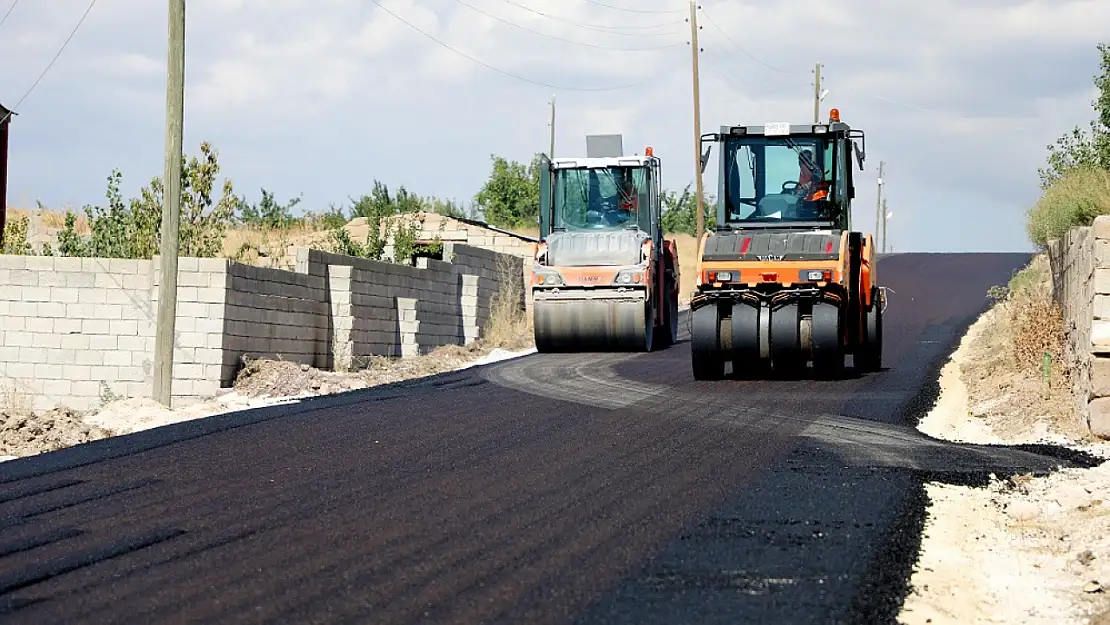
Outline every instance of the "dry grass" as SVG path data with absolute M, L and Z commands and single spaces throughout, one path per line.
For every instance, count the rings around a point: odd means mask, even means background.
M 1095 169 L 1078 169 L 1067 174 L 1048 188 L 1040 199 L 1027 213 L 1027 230 L 1032 240 L 1039 245 L 1045 245 L 1047 241 L 1061 237 L 1072 227 L 1090 225 L 1096 216 L 1110 214 L 1110 171 Z
M 483 348 L 491 349 L 499 348 L 516 350 L 534 346 L 534 336 L 531 316 L 526 312 L 523 267 L 520 260 L 516 258 L 500 257 L 498 263 L 499 291 L 491 303 L 490 317 L 479 340 Z
M 1008 438 L 1018 438 L 1036 430 L 1046 428 L 1072 436 L 1085 436 L 1075 415 L 1068 368 L 1064 359 L 1064 329 L 1062 312 L 1052 299 L 1050 272 L 1047 257 L 1038 254 L 1030 265 L 1014 276 L 1007 287 L 994 294 L 998 301 L 992 309 L 982 332 L 969 346 L 969 358 L 960 368 L 969 393 L 969 410 L 974 416 L 985 420 L 998 435 Z

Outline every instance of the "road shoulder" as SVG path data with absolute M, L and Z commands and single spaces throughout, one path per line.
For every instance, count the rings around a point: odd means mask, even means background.
M 1090 469 L 1064 469 L 1045 476 L 1022 475 L 1001 479 L 992 475 L 989 485 L 977 487 L 926 482 L 929 503 L 919 559 L 910 578 L 911 589 L 898 620 L 905 625 L 956 623 L 967 624 L 1007 623 L 1056 624 L 1110 623 L 1110 479 L 1109 463 Z M 1052 444 L 1110 459 L 1110 442 L 1097 440 L 1082 431 L 1070 416 L 1070 389 L 1065 372 L 1039 371 L 1029 362 L 1021 363 L 1021 327 L 1031 313 L 1016 308 L 1029 302 L 1005 301 L 993 307 L 972 325 L 940 374 L 941 393 L 933 409 L 917 428 L 937 439 L 988 445 Z

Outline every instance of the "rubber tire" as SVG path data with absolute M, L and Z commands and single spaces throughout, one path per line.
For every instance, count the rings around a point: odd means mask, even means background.
M 669 277 L 665 281 L 663 301 L 661 306 L 665 318 L 663 324 L 655 328 L 656 333 L 655 340 L 656 346 L 660 348 L 666 348 L 675 344 L 678 340 L 678 310 L 677 297 L 673 280 Z
M 883 342 L 882 329 L 882 309 L 876 289 L 872 297 L 872 306 L 864 314 L 864 333 L 863 342 L 855 359 L 857 369 L 862 373 L 880 372 L 882 368 L 882 346 Z
M 829 302 L 816 302 L 813 307 L 812 322 L 812 357 L 815 376 L 821 379 L 839 379 L 843 376 L 845 361 L 845 352 L 842 340 L 842 316 L 839 307 Z
M 770 337 L 770 350 L 772 366 L 778 372 L 789 375 L 796 375 L 805 368 L 808 359 L 802 351 L 800 341 L 800 327 L 801 317 L 799 307 L 796 303 L 790 303 L 774 311 L 771 316 Z
M 694 380 L 720 380 L 724 378 L 725 366 L 725 360 L 720 348 L 720 321 L 717 305 L 711 304 L 692 311 L 691 361 Z

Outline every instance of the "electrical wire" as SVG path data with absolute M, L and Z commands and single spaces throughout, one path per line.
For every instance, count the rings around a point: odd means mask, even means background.
M 548 14 L 519 3 L 514 0 L 501 0 L 506 3 L 539 16 L 589 30 L 595 30 L 608 33 L 612 35 L 646 37 L 664 36 L 678 33 L 631 33 L 613 32 L 619 29 L 631 30 L 636 29 L 651 29 L 674 25 L 674 22 L 670 22 L 652 25 L 624 26 L 608 26 L 587 24 Z
M 78 31 L 98 0 L 91 0 L 89 5 L 71 32 L 50 62 L 23 96 L 18 100 L 14 106 L 0 121 L 2 123 L 8 120 L 13 113 L 33 91 L 53 66 Z
M 615 10 L 643 14 L 667 14 L 684 13 L 689 12 L 685 9 L 668 9 L 664 10 L 658 9 L 654 10 L 644 9 L 636 9 L 628 8 L 606 4 L 595 0 L 585 0 L 585 2 L 598 6 Z
M 790 73 L 776 67 L 772 66 L 756 57 L 734 41 L 720 25 L 701 7 L 701 12 L 712 25 L 738 50 L 743 54 L 751 59 L 755 62 L 773 71 L 785 74 Z
M 14 0 L 13 4 L 9 8 L 2 18 L 0 18 L 0 27 L 5 22 L 14 10 L 18 4 L 19 4 L 20 0 Z
M 618 48 L 575 41 L 549 34 L 523 26 L 474 6 L 462 0 L 453 0 L 457 3 L 487 17 L 501 22 L 508 25 L 536 35 L 571 44 L 598 49 L 622 52 L 636 52 L 655 51 L 685 45 L 685 42 L 679 42 L 671 44 L 641 48 Z
M 387 8 L 378 0 L 369 0 L 381 9 L 399 21 L 440 46 L 456 54 L 490 70 L 520 81 L 557 90 L 569 91 L 592 92 L 614 91 L 637 87 L 651 82 L 651 78 L 640 82 L 612 87 L 596 87 L 592 88 L 580 87 L 572 87 L 555 85 L 527 78 L 498 68 L 465 53 L 436 38 Z

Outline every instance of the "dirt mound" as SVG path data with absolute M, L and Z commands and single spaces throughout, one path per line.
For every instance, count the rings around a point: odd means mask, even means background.
M 65 408 L 56 408 L 44 413 L 35 415 L 5 411 L 0 411 L 0 456 L 29 456 L 56 450 L 112 436 L 113 432 L 102 428 L 86 424 L 79 413 Z
M 293 397 L 323 395 L 367 388 L 455 370 L 484 355 L 490 350 L 486 347 L 443 346 L 425 355 L 404 358 L 370 357 L 361 363 L 359 370 L 348 372 L 335 372 L 317 369 L 306 364 L 264 359 L 251 361 L 241 370 L 234 385 L 237 394 L 247 397 Z

